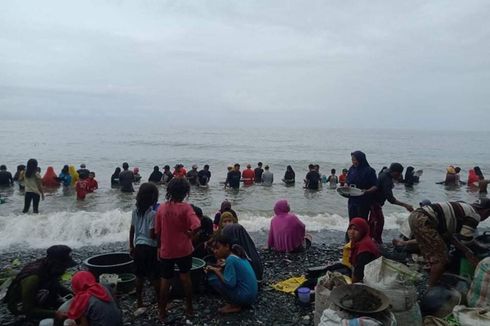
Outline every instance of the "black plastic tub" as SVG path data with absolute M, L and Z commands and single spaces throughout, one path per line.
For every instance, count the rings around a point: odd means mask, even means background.
M 104 254 L 93 256 L 83 261 L 84 266 L 98 278 L 102 274 L 115 274 L 134 273 L 134 263 L 132 257 L 126 252 L 117 252 L 113 253 Z
M 204 267 L 206 266 L 206 262 L 202 259 L 193 256 L 192 261 L 192 265 L 190 273 L 191 276 L 193 292 L 196 293 L 202 293 L 204 290 L 205 282 L 205 278 Z M 176 265 L 174 275 L 170 282 L 172 287 L 170 295 L 173 297 L 183 297 L 184 295 L 182 286 L 179 277 L 178 267 Z

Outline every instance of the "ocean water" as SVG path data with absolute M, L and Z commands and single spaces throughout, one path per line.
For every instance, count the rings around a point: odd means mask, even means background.
M 331 167 L 340 170 L 350 166 L 350 152 L 358 149 L 365 152 L 370 163 L 377 171 L 395 161 L 424 170 L 421 182 L 412 189 L 407 189 L 401 184 L 395 186 L 394 193 L 397 198 L 416 206 L 423 198 L 434 201 L 461 200 L 472 202 L 481 196 L 477 192 L 464 186 L 452 190 L 434 183 L 444 179 L 446 167 L 450 164 L 462 167 L 461 179 L 466 181 L 468 168 L 480 165 L 484 174 L 490 174 L 489 132 L 381 130 L 319 129 L 296 129 L 286 126 L 280 129 L 229 128 L 217 129 L 169 128 L 165 121 L 129 121 L 125 123 L 22 121 L 0 121 L 0 164 L 6 164 L 13 174 L 18 164 L 25 164 L 29 158 L 37 158 L 43 173 L 47 166 L 53 166 L 58 174 L 64 164 L 72 164 L 77 167 L 83 162 L 96 173 L 100 188 L 96 193 L 88 195 L 85 201 L 77 201 L 74 192 L 60 190 L 46 194 L 46 199 L 40 203 L 40 215 L 22 214 L 23 196 L 17 189 L 0 190 L 1 195 L 7 197 L 7 203 L 0 205 L 0 251 L 13 246 L 43 247 L 62 242 L 73 246 L 94 245 L 127 239 L 135 194 L 124 194 L 110 187 L 110 177 L 116 167 L 127 161 L 131 167 L 139 167 L 143 180 L 147 180 L 155 165 L 160 165 L 182 163 L 186 166 L 210 164 L 212 175 L 209 189 L 193 188 L 188 200 L 201 207 L 206 215 L 213 216 L 224 199 L 228 199 L 239 214 L 239 220 L 250 232 L 267 233 L 275 202 L 281 198 L 288 198 L 293 211 L 304 221 L 308 229 L 320 237 L 328 231 L 344 231 L 347 226 L 347 200 L 328 188 L 314 193 L 303 189 L 301 180 L 306 176 L 308 163 L 320 164 L 322 174 L 329 174 Z M 241 189 L 237 192 L 222 189 L 227 166 L 236 162 L 244 167 L 249 162 L 254 168 L 259 160 L 270 166 L 276 181 L 272 187 L 254 186 Z M 384 208 L 387 229 L 396 230 L 409 213 L 404 209 L 387 203 Z M 292 165 L 296 173 L 297 184 L 293 187 L 287 187 L 280 182 L 287 165 Z M 165 197 L 165 187 L 160 186 L 160 201 Z M 490 224 L 486 221 L 482 225 L 487 228 Z

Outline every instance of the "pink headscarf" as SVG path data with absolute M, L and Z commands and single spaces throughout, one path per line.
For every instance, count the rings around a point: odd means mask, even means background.
M 270 228 L 268 240 L 268 245 L 269 247 L 281 252 L 291 252 L 298 248 L 303 244 L 305 235 L 305 226 L 295 214 L 290 213 L 290 208 L 287 200 L 283 199 L 276 202 L 274 209 L 276 215 L 272 218 Z

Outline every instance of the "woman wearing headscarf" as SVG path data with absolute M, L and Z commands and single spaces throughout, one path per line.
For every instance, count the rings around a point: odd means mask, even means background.
M 60 186 L 60 181 L 59 183 L 58 178 L 52 166 L 49 166 L 46 171 L 42 179 L 42 185 L 45 187 L 51 188 L 55 188 Z
M 347 186 L 354 186 L 360 189 L 368 190 L 376 186 L 377 181 L 376 172 L 369 164 L 364 153 L 360 151 L 351 152 L 352 165 L 349 169 L 347 176 Z M 349 219 L 356 217 L 361 217 L 367 219 L 369 214 L 370 208 L 373 201 L 373 196 L 366 194 L 365 195 L 354 197 L 349 197 L 348 202 L 348 207 Z
M 369 226 L 366 220 L 362 218 L 353 218 L 350 223 L 347 233 L 351 242 L 351 251 L 349 261 L 352 267 L 352 283 L 362 282 L 364 275 L 364 269 L 367 264 L 380 256 L 380 253 L 376 244 L 370 237 L 370 233 Z
M 112 187 L 116 187 L 120 185 L 119 182 L 119 176 L 121 172 L 121 168 L 117 166 L 114 172 L 111 177 L 111 185 Z
M 68 165 L 64 165 L 64 166 L 60 173 L 58 177 L 58 180 L 62 183 L 64 187 L 70 187 L 72 178 L 69 172 L 69 167 Z
M 419 177 L 415 176 L 414 171 L 414 167 L 410 166 L 408 166 L 406 170 L 405 175 L 403 182 L 405 185 L 406 186 L 410 187 L 419 182 Z
M 295 173 L 291 166 L 292 165 L 288 165 L 284 176 L 283 181 L 286 185 L 293 185 L 295 182 Z
M 219 226 L 221 217 L 221 214 L 226 211 L 230 212 L 236 219 L 237 217 L 237 213 L 231 208 L 231 204 L 228 200 L 224 200 L 221 204 L 221 207 L 219 211 L 215 214 L 214 221 L 215 228 L 217 228 Z
M 72 287 L 74 294 L 68 313 L 68 318 L 74 320 L 78 320 L 80 325 L 101 326 L 116 326 L 123 325 L 121 312 L 117 306 L 109 290 L 97 282 L 94 276 L 90 272 L 84 271 L 80 271 L 75 274 L 72 279 Z
M 252 239 L 243 226 L 237 223 L 229 224 L 224 227 L 221 234 L 233 240 L 233 244 L 237 244 L 241 246 L 245 251 L 247 255 L 250 259 L 250 262 L 255 273 L 257 280 L 261 282 L 263 275 L 263 265 L 259 255 L 256 248 L 255 244 Z
M 274 209 L 275 215 L 271 221 L 268 239 L 268 247 L 280 252 L 292 252 L 302 250 L 305 236 L 305 225 L 296 215 L 290 212 L 290 207 L 287 200 L 283 199 L 276 202 Z
M 54 318 L 61 321 L 67 318 L 65 314 L 56 310 L 59 306 L 59 297 L 68 295 L 72 292 L 60 284 L 60 279 L 69 267 L 74 267 L 76 263 L 71 256 L 71 248 L 64 245 L 56 245 L 48 248 L 45 257 L 29 263 L 23 268 L 15 278 L 9 287 L 5 298 L 8 308 L 14 315 L 24 314 L 30 319 Z
M 71 181 L 71 185 L 74 186 L 76 184 L 79 179 L 79 175 L 76 169 L 73 165 L 70 165 L 69 168 L 69 173 L 72 179 Z

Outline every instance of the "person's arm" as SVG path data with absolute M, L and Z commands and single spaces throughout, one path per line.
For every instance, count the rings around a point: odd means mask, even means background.
M 268 241 L 267 246 L 269 249 L 273 248 L 274 244 L 274 240 L 273 231 L 272 221 L 271 221 L 268 237 Z
M 387 188 L 389 189 L 383 189 L 383 190 L 388 201 L 389 202 L 394 205 L 397 205 L 405 208 L 410 212 L 412 212 L 414 209 L 411 205 L 407 204 L 396 199 L 394 196 L 391 188 Z
M 134 241 L 135 229 L 134 225 L 131 225 L 129 233 L 129 244 L 130 254 L 132 257 L 134 250 Z
M 218 278 L 223 284 L 229 288 L 233 288 L 237 285 L 236 271 L 234 263 L 231 259 L 226 259 L 226 263 L 225 268 L 223 274 L 220 269 L 215 267 L 210 268 L 209 270 L 215 273 Z
M 352 283 L 355 283 L 362 282 L 364 277 L 364 273 L 365 265 L 372 261 L 376 258 L 372 253 L 366 252 L 362 252 L 364 253 L 360 253 L 357 257 L 355 266 L 353 266 L 352 279 Z
M 457 249 L 462 252 L 471 264 L 475 267 L 478 265 L 479 261 L 478 257 L 475 256 L 471 249 L 470 249 L 459 240 L 456 236 L 457 235 L 453 235 L 451 239 L 451 242 L 456 248 Z
M 9 175 L 10 184 L 11 186 L 14 185 L 14 180 L 11 173 L 9 171 L 8 177 Z
M 41 177 L 37 174 L 36 175 L 36 183 L 39 191 L 41 195 L 41 199 L 44 200 L 44 193 L 42 185 L 42 181 Z

